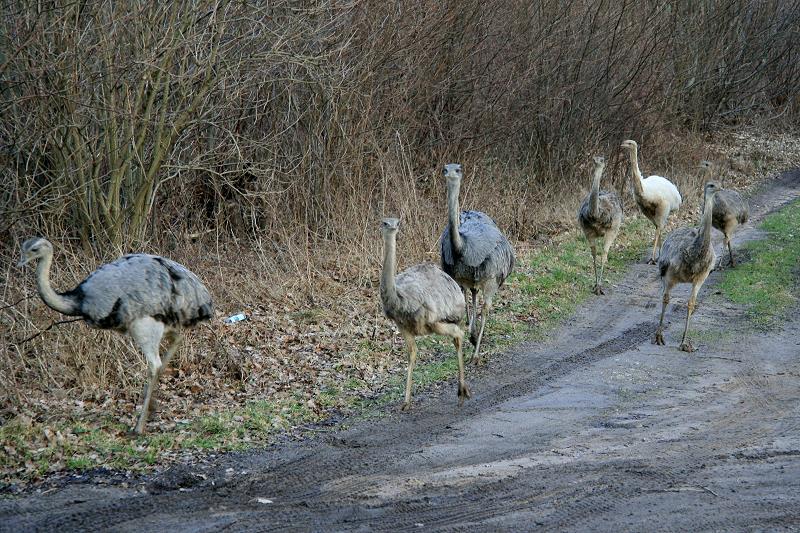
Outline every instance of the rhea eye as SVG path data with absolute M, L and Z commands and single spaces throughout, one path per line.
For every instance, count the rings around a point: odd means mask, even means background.
M 39 248 L 38 247 L 34 247 L 33 249 L 32 247 L 30 251 L 35 252 L 39 251 Z

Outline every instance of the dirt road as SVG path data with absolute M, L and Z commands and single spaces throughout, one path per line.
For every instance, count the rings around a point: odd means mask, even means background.
M 492 362 L 469 380 L 474 397 L 461 409 L 456 408 L 455 381 L 427 395 L 417 394 L 413 413 L 393 413 L 379 420 L 349 421 L 349 428 L 318 432 L 307 440 L 283 444 L 264 451 L 226 455 L 204 465 L 176 467 L 149 480 L 143 489 L 72 484 L 44 494 L 29 494 L 0 501 L 0 531 L 118 530 L 122 531 L 313 530 L 319 531 L 442 530 L 583 530 L 606 531 L 702 530 L 800 530 L 800 315 L 795 312 L 780 330 L 763 333 L 749 326 L 743 312 L 715 293 L 716 271 L 702 290 L 693 325 L 698 353 L 678 352 L 688 286 L 674 290 L 665 347 L 651 344 L 660 302 L 655 267 L 639 264 L 607 296 L 594 298 L 545 342 L 526 344 Z M 784 176 L 751 200 L 754 221 L 800 194 L 800 170 Z M 758 238 L 749 225 L 736 240 Z

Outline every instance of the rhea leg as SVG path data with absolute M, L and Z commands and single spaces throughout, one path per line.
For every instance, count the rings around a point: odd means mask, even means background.
M 593 288 L 593 292 L 597 295 L 602 294 L 600 279 L 598 276 L 597 259 L 597 251 L 596 242 L 593 238 L 589 240 L 589 244 L 592 256 L 593 262 L 593 267 L 595 278 L 595 285 Z
M 480 364 L 482 361 L 480 357 L 480 347 L 484 332 L 486 321 L 491 307 L 495 289 L 491 290 L 484 288 L 483 303 L 481 314 L 481 325 L 474 351 L 470 361 L 475 364 Z
M 733 252 L 732 251 L 731 240 L 728 234 L 729 233 L 725 233 L 725 243 L 729 251 L 730 261 L 730 266 L 735 269 L 736 265 L 736 264 Z
M 161 376 L 170 363 L 171 359 L 177 351 L 181 344 L 184 338 L 182 334 L 174 330 L 168 328 L 163 335 L 168 344 L 166 353 L 161 358 L 162 365 L 158 374 L 158 380 L 160 380 Z M 158 409 L 158 397 L 159 391 L 157 389 L 152 392 L 150 408 L 153 409 Z
M 599 293 L 595 294 L 605 294 L 605 293 L 602 287 L 604 271 L 605 265 L 606 267 L 608 253 L 612 244 L 616 237 L 620 227 L 612 228 L 612 229 L 604 235 L 604 239 L 603 250 L 601 258 L 600 272 L 598 280 Z
M 451 336 L 457 352 L 459 371 L 459 379 L 458 392 L 459 406 L 462 406 L 464 400 L 472 397 L 465 382 L 465 373 L 463 355 L 463 339 L 464 333 L 458 325 L 449 323 L 440 322 L 433 325 L 434 332 L 443 335 Z
M 706 274 L 701 278 L 693 283 L 691 294 L 687 306 L 687 315 L 685 327 L 681 344 L 680 345 L 680 350 L 688 352 L 692 352 L 696 350 L 688 339 L 688 334 L 690 319 L 696 307 L 696 298 L 698 293 L 708 274 Z
M 407 346 L 409 354 L 409 359 L 406 384 L 405 389 L 405 399 L 401 409 L 404 411 L 410 409 L 411 405 L 411 394 L 413 370 L 415 365 L 417 353 L 417 349 L 414 335 L 408 332 L 401 332 Z
M 471 288 L 472 299 L 472 303 L 471 308 L 472 311 L 469 317 L 469 326 L 468 330 L 470 335 L 470 342 L 474 345 L 476 344 L 477 338 L 474 331 L 475 325 L 475 319 L 477 312 L 477 298 L 478 290 L 474 288 Z
M 666 309 L 670 300 L 670 292 L 674 285 L 671 279 L 669 279 L 662 277 L 662 307 L 658 327 L 655 336 L 654 343 L 658 345 L 664 345 L 665 343 L 663 336 L 663 323 Z
M 129 329 L 131 335 L 145 356 L 148 364 L 148 381 L 144 384 L 142 404 L 140 415 L 134 428 L 134 433 L 139 434 L 144 432 L 153 392 L 156 387 L 162 368 L 162 364 L 159 354 L 159 345 L 165 329 L 164 324 L 150 317 L 145 317 L 132 322 Z
M 656 254 L 659 247 L 659 242 L 661 237 L 662 229 L 662 225 L 656 225 L 656 232 L 652 251 L 651 258 L 648 262 L 648 264 L 656 264 L 657 255 Z

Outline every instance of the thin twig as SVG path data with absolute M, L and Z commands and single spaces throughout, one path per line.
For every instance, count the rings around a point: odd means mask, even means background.
M 705 356 L 698 356 L 698 358 L 712 358 L 735 362 L 742 363 L 743 361 L 739 359 L 725 357 L 717 356 L 703 355 Z
M 32 298 L 35 295 L 30 295 L 25 297 L 24 297 L 11 304 L 1 307 L 0 306 L 0 310 L 3 310 L 15 306 L 24 300 Z
M 48 331 L 57 325 L 83 320 L 83 316 L 78 318 L 76 318 L 52 322 L 46 329 L 42 330 L 35 334 L 15 344 L 23 344 L 31 340 Z

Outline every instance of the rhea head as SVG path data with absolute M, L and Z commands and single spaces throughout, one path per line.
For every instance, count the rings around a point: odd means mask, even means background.
M 399 230 L 400 220 L 396 218 L 389 217 L 382 220 L 381 227 L 381 232 L 385 235 L 395 234 Z
M 707 183 L 706 184 L 704 188 L 704 194 L 707 195 L 716 192 L 720 189 L 720 186 L 715 182 L 712 181 Z
M 605 157 L 601 156 L 594 156 L 594 158 L 593 159 L 596 167 L 605 167 L 606 163 Z
M 461 164 L 450 163 L 444 165 L 443 170 L 443 174 L 446 179 L 448 184 L 459 184 L 463 176 L 462 171 Z
M 22 245 L 21 250 L 21 257 L 17 265 L 19 268 L 25 265 L 29 262 L 46 256 L 52 254 L 53 250 L 52 244 L 46 239 L 39 237 L 27 239 Z
M 621 148 L 627 151 L 629 151 L 637 149 L 637 143 L 633 140 L 626 140 L 621 144 Z

